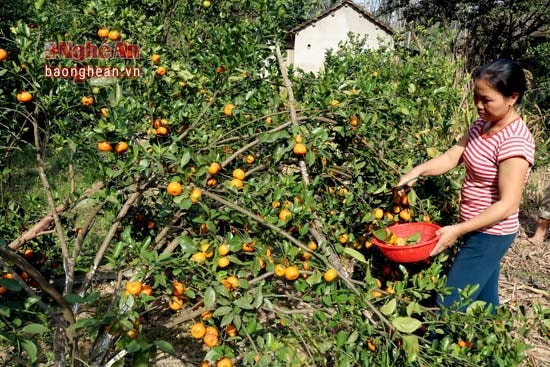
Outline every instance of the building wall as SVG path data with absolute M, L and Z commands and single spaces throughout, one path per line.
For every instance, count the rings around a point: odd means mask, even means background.
M 391 45 L 392 37 L 379 27 L 348 6 L 344 6 L 335 12 L 321 19 L 317 22 L 296 33 L 293 58 L 295 67 L 300 68 L 307 72 L 318 72 L 322 67 L 324 60 L 326 50 L 330 48 L 335 49 L 338 47 L 338 43 L 347 40 L 349 31 L 360 36 L 360 37 L 367 36 L 366 47 L 376 49 L 379 47 L 379 38 Z

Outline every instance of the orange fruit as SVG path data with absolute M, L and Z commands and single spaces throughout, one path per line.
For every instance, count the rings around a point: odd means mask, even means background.
M 426 214 L 427 215 L 423 215 L 423 222 L 431 223 L 429 222 L 431 222 L 431 218 L 430 216 Z
M 227 257 L 225 256 L 218 259 L 218 266 L 221 268 L 226 268 L 230 263 L 230 259 Z
M 25 249 L 23 257 L 24 256 L 28 261 L 32 260 L 34 255 L 34 251 L 32 249 L 28 248 L 29 249 Z
M 315 251 L 316 250 L 318 246 L 317 245 L 314 241 L 310 241 L 307 246 L 311 251 Z
M 235 326 L 231 323 L 227 325 L 225 330 L 227 334 L 231 337 L 235 337 L 237 334 L 237 330 Z
M 379 297 L 383 296 L 381 295 L 383 294 L 379 291 L 375 290 L 372 291 L 372 296 L 376 298 Z
M 273 201 L 272 204 L 272 208 L 274 208 L 275 209 L 280 207 L 281 205 L 280 201 Z
M 335 107 L 337 107 L 339 105 L 339 101 L 334 99 L 330 101 L 330 106 Z
M 23 91 L 19 93 L 16 95 L 18 101 L 22 103 L 27 103 L 32 101 L 33 99 L 33 97 L 31 93 L 26 91 Z
M 136 281 L 131 281 L 126 284 L 126 291 L 130 294 L 134 295 L 138 295 L 141 291 L 142 287 L 142 283 L 138 280 Z
M 349 119 L 349 121 L 350 125 L 354 127 L 358 126 L 359 122 L 358 118 L 355 116 L 351 116 Z
M 246 157 L 246 163 L 249 164 L 253 164 L 255 161 L 255 157 L 251 154 Z
M 200 189 L 196 188 L 194 188 L 190 193 L 190 198 L 192 203 L 198 203 L 200 200 L 202 196 L 202 192 Z
M 225 256 L 230 252 L 230 248 L 227 244 L 223 243 L 225 244 L 221 244 L 218 248 L 218 252 L 220 256 Z
M 211 247 L 209 243 L 202 243 L 200 247 L 201 252 L 203 252 L 204 253 L 206 258 L 208 259 L 212 258 L 214 254 L 213 247 Z M 202 225 L 201 226 L 202 228 Z M 202 233 L 202 230 L 201 231 Z
M 203 338 L 203 342 L 206 346 L 211 347 L 213 347 L 217 345 L 219 339 L 217 335 L 209 333 L 206 333 Z
M 109 29 L 107 28 L 99 28 L 97 32 L 98 36 L 101 38 L 107 38 L 109 34 Z
M 242 180 L 235 178 L 229 182 L 229 186 L 236 188 L 238 190 L 242 189 L 244 185 L 244 182 Z
M 180 296 L 184 294 L 185 290 L 184 284 L 178 281 L 174 281 L 172 284 L 172 289 L 173 287 L 172 294 L 174 296 Z
M 104 107 L 100 109 L 100 112 L 103 117 L 105 117 L 105 118 L 109 116 L 109 109 Z
M 202 252 L 197 252 L 192 255 L 192 260 L 200 264 L 200 263 L 204 263 L 206 259 L 206 255 Z
M 293 216 L 291 211 L 287 209 L 282 209 L 279 213 L 279 219 L 282 221 L 287 221 L 291 220 Z
M 246 174 L 243 169 L 237 168 L 239 169 L 235 169 L 232 174 L 233 178 L 241 180 L 244 180 L 246 175 Z
M 409 200 L 407 195 L 403 195 L 401 198 L 401 205 L 405 206 L 409 206 Z
M 347 243 L 349 239 L 349 235 L 346 233 L 344 233 L 338 236 L 338 241 L 342 244 L 343 244 Z
M 227 116 L 232 116 L 232 112 L 235 107 L 235 105 L 231 104 L 226 104 L 223 109 L 223 113 Z
M 174 311 L 180 310 L 181 309 L 183 304 L 183 300 L 179 297 L 177 296 L 173 296 L 169 302 L 169 308 Z
M 200 363 L 199 367 L 210 367 L 210 363 L 208 361 L 204 360 Z
M 338 275 L 335 269 L 329 269 L 324 273 L 323 277 L 326 282 L 331 282 L 335 279 L 336 279 Z
M 219 332 L 218 329 L 214 326 L 207 326 L 206 329 L 206 334 L 209 334 L 219 336 Z
M 167 71 L 166 67 L 162 66 L 159 66 L 156 71 L 156 74 L 160 76 L 164 76 L 165 75 Z
M 5 273 L 2 278 L 7 279 L 14 279 L 14 277 L 12 273 Z
M 94 104 L 94 101 L 93 97 L 83 96 L 81 99 L 81 103 L 86 106 L 90 106 Z
M 377 350 L 376 344 L 374 339 L 370 339 L 367 344 L 367 348 L 371 351 L 373 352 Z
M 296 135 L 294 139 L 295 141 L 295 143 L 303 143 L 303 137 L 300 135 Z
M 274 268 L 274 274 L 279 277 L 281 277 L 285 276 L 285 272 L 286 268 L 283 264 L 276 264 Z
M 191 333 L 192 337 L 196 339 L 200 339 L 204 337 L 206 333 L 206 328 L 204 324 L 200 322 L 196 323 L 191 326 Z
M 0 295 L 6 294 L 8 290 L 6 287 L 2 286 L 0 286 Z
M 212 162 L 208 168 L 208 172 L 210 175 L 214 175 L 218 173 L 221 169 L 221 165 L 220 164 L 216 162 Z
M 8 55 L 6 51 L 7 50 L 5 50 L 1 48 L 0 49 L 0 61 L 2 61 L 6 60 Z
M 123 141 L 119 142 L 115 145 L 115 151 L 120 154 L 127 152 L 127 151 L 129 147 L 127 143 Z
M 155 129 L 155 133 L 160 136 L 164 136 L 168 135 L 168 130 L 167 128 L 163 126 L 159 126 L 159 127 Z
M 235 289 L 239 288 L 238 278 L 234 276 L 230 276 L 226 279 L 229 284 L 230 284 L 232 289 Z
M 216 367 L 232 367 L 233 365 L 231 359 L 228 358 L 228 357 L 224 357 L 216 362 Z
M 285 278 L 288 280 L 294 280 L 298 278 L 299 276 L 299 269 L 295 266 L 290 266 L 285 268 Z
M 211 187 L 215 187 L 217 184 L 217 180 L 214 178 L 212 177 L 206 180 L 208 181 L 206 182 L 207 186 Z
M 136 339 L 138 335 L 138 332 L 134 329 L 127 331 L 128 338 L 129 337 L 131 339 Z
M 304 260 L 308 260 L 313 256 L 311 252 L 307 251 L 302 254 L 302 259 Z
M 161 56 L 158 54 L 153 54 L 151 57 L 151 61 L 156 64 L 156 63 L 160 62 Z
M 254 250 L 255 242 L 252 242 L 248 243 L 243 243 L 242 246 L 242 250 L 245 252 L 253 252 Z
M 205 321 L 212 318 L 213 316 L 212 312 L 210 311 L 204 311 L 206 312 L 201 313 L 201 318 L 204 322 Z
M 384 215 L 384 211 L 381 209 L 379 208 L 377 208 L 373 210 L 373 214 L 376 219 L 382 219 Z
M 143 295 L 151 296 L 152 294 L 153 289 L 152 288 L 150 285 L 144 285 L 146 284 L 142 285 L 142 290 L 141 288 L 140 294 L 145 294 Z
M 296 143 L 293 148 L 293 153 L 297 156 L 302 156 L 306 154 L 307 150 L 306 146 L 302 143 Z
M 177 182 L 170 182 L 168 185 L 166 191 L 167 189 L 168 194 L 172 195 L 173 196 L 178 196 L 182 193 L 183 189 L 181 184 Z
M 410 221 L 411 219 L 411 214 L 410 209 L 406 208 L 408 209 L 404 209 L 399 213 L 399 217 L 404 221 Z
M 108 38 L 113 41 L 116 41 L 120 39 L 120 32 L 117 30 L 110 30 L 108 34 Z
M 405 238 L 399 237 L 397 237 L 395 242 L 395 246 L 404 247 L 402 246 L 407 246 L 407 242 Z

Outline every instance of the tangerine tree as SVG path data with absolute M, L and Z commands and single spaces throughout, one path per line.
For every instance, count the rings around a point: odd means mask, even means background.
M 1 319 L 3 342 L 14 346 L 12 361 L 22 358 L 24 364 L 49 359 L 60 365 L 112 365 L 127 362 L 143 366 L 161 351 L 177 355 L 187 345 L 176 331 L 168 340 L 151 331 L 155 326 L 178 331 L 183 324 L 196 341 L 191 348 L 206 349 L 195 363 L 230 365 L 469 365 L 492 355 L 501 366 L 519 363 L 524 345 L 511 339 L 508 332 L 513 326 L 506 308 L 494 314 L 482 307 L 472 307 L 467 314 L 437 314 L 433 309 L 435 291 L 444 291 L 444 272 L 452 253 L 405 266 L 387 261 L 369 240 L 375 230 L 401 222 L 420 221 L 451 222 L 456 216 L 458 174 L 427 180 L 404 196 L 396 196 L 391 188 L 406 169 L 444 149 L 466 122 L 458 114 L 466 81 L 456 76 L 462 65 L 437 51 L 437 42 L 416 55 L 401 49 L 365 50 L 364 40 L 351 38 L 342 50 L 328 52 L 324 70 L 315 76 L 286 66 L 281 48 L 287 31 L 314 11 L 316 2 L 257 1 L 240 4 L 223 0 L 214 2 L 113 2 L 93 1 L 84 5 L 40 1 L 4 34 L 8 57 L 0 64 L 2 124 L 10 131 L 3 143 L 24 151 L 30 144 L 41 189 L 32 210 L 11 200 L 1 207 L 8 224 L 0 251 L 5 278 Z M 72 68 L 88 66 L 136 71 L 131 78 L 76 77 L 71 79 L 47 78 L 44 74 L 49 67 Z M 109 58 L 80 57 L 73 53 L 48 60 L 43 53 L 70 41 L 73 45 L 102 44 L 120 52 Z M 90 188 L 68 174 L 70 189 L 48 167 L 48 158 L 63 153 L 68 171 L 84 170 Z M 52 354 L 37 350 L 37 334 L 52 347 Z M 4 160 L 12 159 L 11 150 L 4 150 Z

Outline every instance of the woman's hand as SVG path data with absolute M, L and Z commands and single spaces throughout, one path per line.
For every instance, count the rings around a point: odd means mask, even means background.
M 439 254 L 445 250 L 453 245 L 462 234 L 457 225 L 449 225 L 451 226 L 446 226 L 439 229 L 436 233 L 439 239 L 436 245 L 431 252 L 429 256 L 435 256 Z

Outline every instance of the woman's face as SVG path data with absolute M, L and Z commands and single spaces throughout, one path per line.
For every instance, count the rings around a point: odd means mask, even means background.
M 503 96 L 499 91 L 495 89 L 483 79 L 475 79 L 474 94 L 474 100 L 479 116 L 484 120 L 496 123 L 505 118 L 509 113 L 513 111 L 513 107 L 517 99 L 517 95 L 513 95 L 510 97 Z

